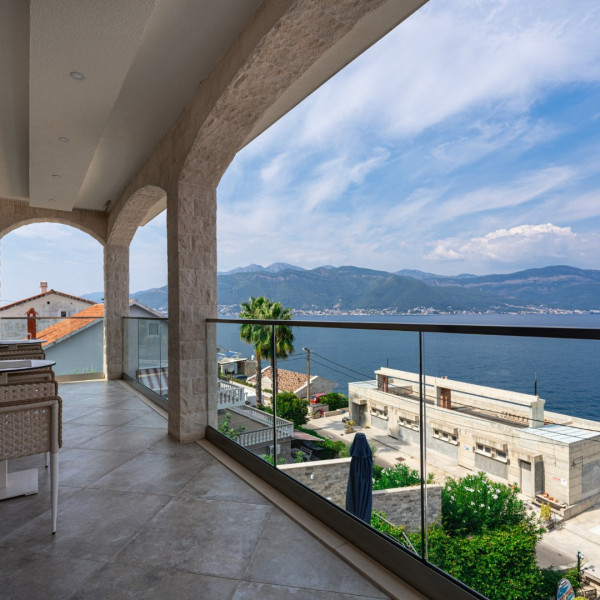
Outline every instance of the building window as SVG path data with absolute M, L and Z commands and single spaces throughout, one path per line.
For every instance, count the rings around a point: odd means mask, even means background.
M 68 316 L 67 313 L 67 311 L 61 311 L 61 315 L 60 313 L 61 318 L 64 318 Z
M 398 419 L 398 425 L 414 430 L 419 431 L 419 416 L 412 417 L 404 416 L 399 416 Z
M 501 462 L 507 462 L 507 454 L 506 449 L 502 449 L 489 446 L 483 443 L 477 443 L 475 448 L 475 452 L 477 453 Z
M 458 438 L 456 430 L 447 431 L 442 429 L 439 427 L 433 429 L 433 437 L 451 444 L 456 445 L 458 444 Z
M 149 322 L 148 325 L 148 336 L 159 336 L 159 323 L 157 322 Z

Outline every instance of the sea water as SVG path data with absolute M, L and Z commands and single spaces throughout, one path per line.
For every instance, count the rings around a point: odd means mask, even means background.
M 499 336 L 428 333 L 424 337 L 424 369 L 427 374 L 492 387 L 530 394 L 536 391 L 546 401 L 545 410 L 600 421 L 600 341 L 542 338 L 505 337 Z M 287 359 L 279 361 L 279 367 L 306 373 L 306 353 L 301 348 L 309 348 L 311 352 L 310 375 L 319 375 L 334 382 L 336 391 L 347 394 L 349 382 L 375 379 L 374 371 L 385 366 L 406 371 L 419 372 L 419 335 L 413 332 L 377 331 L 293 327 L 295 353 Z M 498 325 L 511 326 L 600 328 L 600 314 L 540 315 L 484 315 L 470 315 L 301 317 L 297 320 L 399 323 Z M 217 344 L 227 349 L 241 352 L 243 356 L 252 357 L 254 349 L 239 339 L 239 325 L 219 324 L 217 330 Z

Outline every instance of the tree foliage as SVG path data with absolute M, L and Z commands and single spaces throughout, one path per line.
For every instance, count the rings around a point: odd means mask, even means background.
M 536 564 L 536 546 L 542 531 L 527 521 L 514 526 L 493 530 L 489 530 L 477 535 L 452 535 L 439 526 L 432 526 L 428 531 L 428 559 L 432 563 L 492 600 L 546 600 L 548 594 L 544 587 L 544 576 Z M 410 538 L 415 547 L 420 550 L 420 534 L 410 534 Z
M 442 521 L 444 529 L 449 535 L 468 535 L 479 534 L 489 530 L 516 525 L 534 520 L 528 514 L 524 503 L 517 496 L 518 488 L 499 483 L 490 482 L 484 472 L 473 475 L 469 475 L 457 480 L 448 479 L 442 490 Z
M 295 427 L 301 426 L 307 423 L 308 418 L 308 403 L 306 399 L 299 398 L 291 392 L 281 392 L 276 395 L 276 404 L 277 416 L 293 422 Z M 273 414 L 273 407 L 263 407 L 265 411 Z
M 329 405 L 329 410 L 333 411 L 342 408 L 348 407 L 348 399 L 345 395 L 338 393 L 334 392 L 330 392 L 321 398 L 321 403 Z
M 264 325 L 253 323 L 248 323 L 241 326 L 240 331 L 240 338 L 254 347 L 257 365 L 257 386 L 257 404 L 262 404 L 262 359 L 272 359 L 273 350 L 273 327 L 269 325 Z M 252 320 L 290 320 L 293 314 L 289 308 L 283 308 L 280 302 L 275 302 L 263 296 L 256 298 L 252 297 L 246 302 L 241 303 L 240 318 Z M 293 343 L 294 337 L 290 327 L 278 324 L 275 328 L 275 351 L 277 358 L 287 358 L 294 350 Z
M 228 437 L 233 440 L 237 439 L 241 434 L 245 432 L 245 426 L 241 425 L 236 428 L 231 427 L 231 423 L 232 417 L 231 413 L 227 412 L 224 416 L 221 422 L 218 427 L 218 431 L 222 433 Z
M 435 565 L 492 600 L 548 600 L 556 591 L 556 585 L 562 574 L 557 571 L 539 569 L 536 563 L 536 546 L 543 532 L 538 520 L 527 512 L 524 504 L 517 498 L 517 488 L 489 481 L 484 473 L 469 475 L 458 480 L 448 479 L 442 490 L 442 522 L 429 526 L 427 533 L 428 560 Z M 422 555 L 421 532 L 407 534 L 418 553 Z M 381 523 L 381 519 L 373 519 L 373 525 L 391 535 L 397 535 L 399 531 L 387 531 L 389 524 Z M 409 473 L 409 480 L 417 474 Z
M 421 478 L 419 472 L 415 469 L 411 469 L 405 464 L 401 463 L 384 469 L 374 465 L 374 475 L 373 490 L 378 490 L 391 489 L 401 487 L 415 486 L 421 484 Z M 428 474 L 427 483 L 432 483 L 434 476 L 433 474 Z

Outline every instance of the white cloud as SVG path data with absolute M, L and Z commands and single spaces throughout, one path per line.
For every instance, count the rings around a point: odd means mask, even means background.
M 571 227 L 561 227 L 548 223 L 536 225 L 522 225 L 506 229 L 500 229 L 479 237 L 475 237 L 465 240 L 458 238 L 450 238 L 434 242 L 432 251 L 424 257 L 429 260 L 456 261 L 466 261 L 478 263 L 516 263 L 520 261 L 552 261 L 563 260 L 580 262 L 591 258 L 599 246 L 596 238 L 591 245 L 590 238 L 572 231 Z

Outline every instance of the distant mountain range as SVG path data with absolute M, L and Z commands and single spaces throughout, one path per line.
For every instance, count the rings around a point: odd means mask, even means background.
M 218 303 L 231 313 L 236 313 L 240 303 L 252 296 L 266 295 L 299 312 L 356 312 L 365 311 L 391 313 L 486 311 L 503 312 L 541 310 L 587 311 L 600 309 L 600 271 L 580 269 L 568 266 L 553 266 L 511 273 L 480 276 L 465 274 L 450 277 L 406 269 L 393 273 L 349 266 L 339 267 L 326 266 L 309 270 L 284 263 L 275 263 L 267 267 L 252 265 L 218 274 Z M 167 309 L 167 286 L 132 293 L 139 301 L 155 309 Z M 94 293 L 85 297 L 93 299 Z

